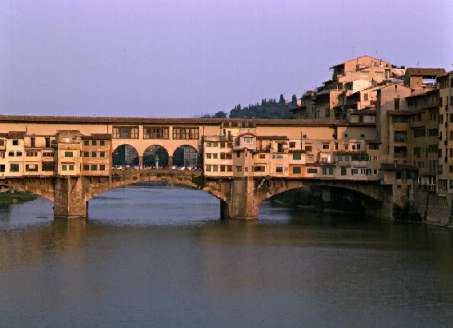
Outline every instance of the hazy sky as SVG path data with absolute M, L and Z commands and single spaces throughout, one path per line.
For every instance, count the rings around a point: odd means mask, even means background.
M 265 98 L 302 93 L 330 77 L 329 66 L 360 54 L 376 55 L 399 65 L 441 66 L 451 71 L 453 62 L 453 0 L 342 0 L 183 0 L 0 0 L 0 113 L 24 114 L 137 115 L 160 116 L 190 116 L 230 109 L 235 105 L 253 103 Z

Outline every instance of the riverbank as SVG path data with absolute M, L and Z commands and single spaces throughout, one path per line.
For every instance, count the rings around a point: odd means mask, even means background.
M 29 201 L 36 199 L 36 197 L 34 194 L 27 192 L 12 192 L 14 193 L 6 192 L 2 192 L 4 193 L 0 193 L 0 207 L 3 207 L 7 206 L 11 204 L 19 203 Z

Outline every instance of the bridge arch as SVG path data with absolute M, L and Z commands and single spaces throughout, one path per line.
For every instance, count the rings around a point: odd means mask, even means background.
M 402 207 L 402 204 L 396 203 L 393 199 L 392 194 L 392 188 L 388 186 L 383 186 L 378 183 L 337 181 L 336 182 L 319 180 L 307 180 L 303 181 L 291 180 L 271 180 L 264 179 L 259 182 L 256 187 L 256 193 L 255 197 L 256 205 L 259 206 L 262 202 L 275 196 L 291 190 L 301 189 L 305 187 L 315 187 L 323 193 L 326 192 L 332 202 L 338 196 L 338 192 L 345 191 L 349 191 L 353 195 L 358 195 L 359 205 L 363 207 L 367 216 L 379 218 L 393 218 L 393 209 Z
M 166 148 L 160 145 L 152 145 L 148 147 L 144 150 L 143 157 L 143 164 L 144 168 L 150 168 L 148 167 L 157 168 L 164 168 L 168 166 L 169 162 L 169 154 Z
M 103 193 L 115 188 L 122 187 L 139 183 L 157 182 L 169 185 L 176 185 L 192 189 L 200 190 L 210 194 L 221 201 L 226 201 L 227 199 L 224 191 L 218 188 L 219 185 L 215 183 L 204 183 L 202 187 L 196 182 L 196 178 L 200 176 L 185 173 L 179 174 L 179 171 L 172 175 L 155 173 L 156 171 L 146 169 L 134 174 L 129 174 L 126 172 L 119 174 L 114 174 L 111 180 L 103 179 L 94 183 L 89 183 L 88 192 L 86 195 L 85 200 L 87 201 Z
M 112 167 L 135 167 L 139 165 L 139 154 L 136 148 L 129 144 L 121 144 L 116 147 L 112 153 Z
M 13 179 L 9 180 L 7 184 L 8 188 L 16 191 L 29 192 L 35 195 L 46 199 L 50 201 L 50 202 L 54 202 L 53 182 L 51 178 L 40 178 L 38 179 L 26 179 L 28 180 L 20 179 Z
M 173 156 L 173 165 L 177 168 L 199 168 L 200 164 L 200 155 L 197 149 L 190 145 L 182 145 L 178 147 L 174 150 Z

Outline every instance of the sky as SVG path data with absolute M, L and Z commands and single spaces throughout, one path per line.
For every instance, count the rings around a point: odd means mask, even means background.
M 299 95 L 330 78 L 329 66 L 358 55 L 367 54 L 388 60 L 396 65 L 442 67 L 453 70 L 453 0 L 384 0 L 378 1 L 356 0 L 88 0 L 0 0 L 0 114 L 171 116 L 189 117 L 233 108 L 237 104 L 255 103 L 264 98 L 278 98 L 281 93 L 289 97 L 293 94 Z

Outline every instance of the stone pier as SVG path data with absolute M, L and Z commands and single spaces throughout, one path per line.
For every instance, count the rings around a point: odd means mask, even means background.
M 87 218 L 87 202 L 83 185 L 83 177 L 63 177 L 54 179 L 54 218 Z

